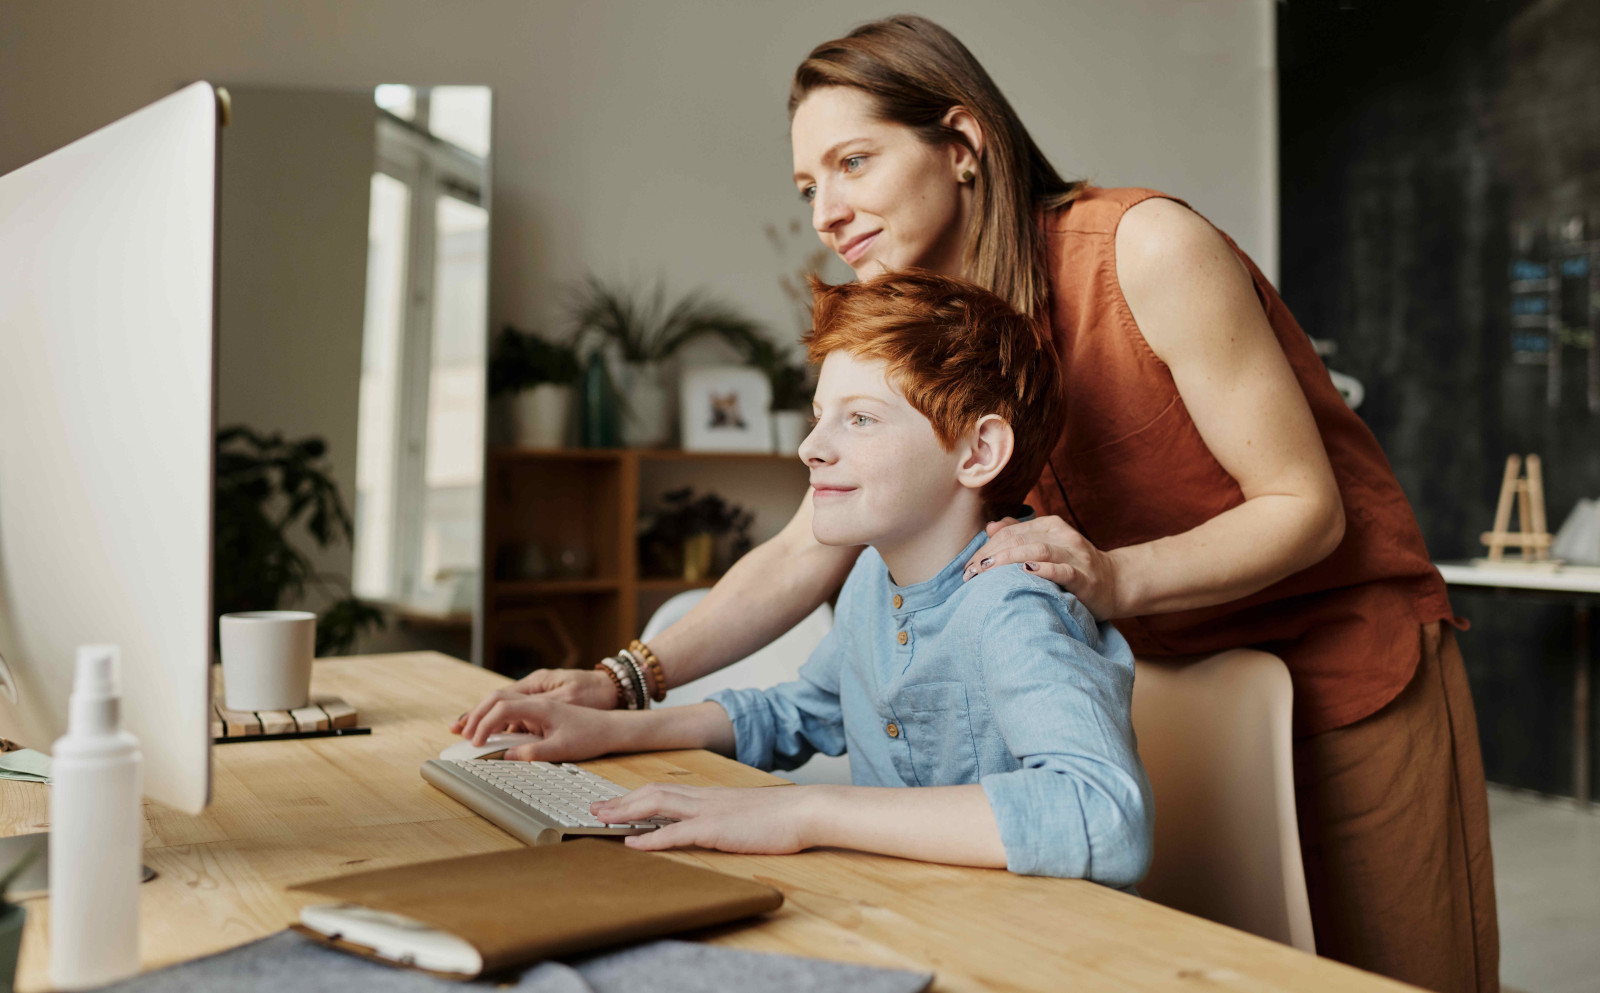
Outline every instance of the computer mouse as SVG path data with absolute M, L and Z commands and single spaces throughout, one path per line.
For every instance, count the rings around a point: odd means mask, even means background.
M 444 749 L 439 756 L 441 760 L 500 759 L 507 750 L 527 743 L 541 741 L 543 736 L 524 733 L 502 733 L 490 735 L 483 746 L 476 746 L 469 740 L 463 740 Z

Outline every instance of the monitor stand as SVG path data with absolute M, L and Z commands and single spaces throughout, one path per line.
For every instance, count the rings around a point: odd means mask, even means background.
M 9 886 L 5 895 L 9 901 L 15 903 L 45 895 L 48 891 L 48 832 L 33 833 L 0 838 L 0 875 L 30 853 L 34 851 L 33 859 L 25 870 Z M 146 865 L 141 865 L 142 874 L 141 881 L 147 882 L 156 876 L 156 872 Z

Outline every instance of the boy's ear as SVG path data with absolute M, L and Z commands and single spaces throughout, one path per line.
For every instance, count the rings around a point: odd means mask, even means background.
M 995 478 L 1008 463 L 1013 454 L 1015 441 L 1013 429 L 1007 421 L 998 415 L 990 414 L 982 417 L 967 433 L 962 442 L 963 450 L 957 478 L 962 485 L 979 491 Z

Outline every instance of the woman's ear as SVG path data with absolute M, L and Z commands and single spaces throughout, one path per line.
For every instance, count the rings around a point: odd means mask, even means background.
M 1014 433 L 1010 424 L 997 414 L 983 416 L 966 436 L 957 478 L 962 485 L 971 489 L 980 490 L 994 479 L 1008 463 L 1014 451 Z
M 985 137 L 982 129 L 975 117 L 965 107 L 957 105 L 946 112 L 941 123 L 945 126 L 960 132 L 966 139 L 968 147 L 958 142 L 952 142 L 951 149 L 956 158 L 954 164 L 955 172 L 958 177 L 968 172 L 976 173 L 979 169 L 985 144 Z

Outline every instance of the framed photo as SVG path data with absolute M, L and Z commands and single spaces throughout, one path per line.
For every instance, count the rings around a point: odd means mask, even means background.
M 683 369 L 680 382 L 680 423 L 683 448 L 690 451 L 767 452 L 771 450 L 771 432 L 769 421 L 771 390 L 767 376 L 760 369 L 744 366 L 704 366 Z

